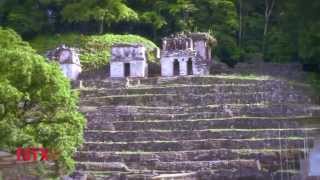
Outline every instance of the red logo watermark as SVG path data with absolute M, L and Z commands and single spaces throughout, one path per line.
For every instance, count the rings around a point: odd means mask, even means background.
M 43 161 L 47 161 L 53 159 L 49 157 L 56 157 L 51 155 L 50 156 L 49 150 L 46 148 L 24 148 L 20 147 L 16 149 L 16 160 L 19 161 L 39 161 L 37 160 Z

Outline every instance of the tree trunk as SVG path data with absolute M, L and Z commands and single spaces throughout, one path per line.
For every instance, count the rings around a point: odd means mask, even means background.
M 268 31 L 270 18 L 273 11 L 273 10 L 275 3 L 276 0 L 265 0 L 265 21 L 264 25 L 263 40 L 263 45 L 262 43 L 263 47 L 262 46 L 263 50 L 263 53 L 265 53 L 265 49 L 266 43 L 265 45 L 266 38 Z
M 242 32 L 243 20 L 242 22 L 243 16 L 242 7 L 243 3 L 242 0 L 239 0 L 239 28 L 238 41 L 239 47 L 241 47 L 242 37 Z
M 99 27 L 99 34 L 103 34 L 104 30 L 104 20 L 102 20 L 104 19 L 100 20 Z
M 270 0 L 265 0 L 265 23 L 264 32 L 264 36 L 268 33 L 268 29 L 269 21 L 275 5 L 275 1 L 277 0 L 271 0 L 271 3 Z

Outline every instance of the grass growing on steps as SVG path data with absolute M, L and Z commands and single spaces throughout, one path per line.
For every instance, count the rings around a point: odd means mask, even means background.
M 276 79 L 270 76 L 263 76 L 252 74 L 235 74 L 233 75 L 220 75 L 210 76 L 213 77 L 224 79 L 231 79 L 248 80 L 256 80 L 260 81 L 267 80 L 274 80 Z
M 47 35 L 42 35 L 35 38 L 30 41 L 31 46 L 35 49 L 41 54 L 45 54 L 46 51 L 51 50 L 62 44 L 75 47 L 80 48 L 80 59 L 85 71 L 86 70 L 91 70 L 98 69 L 104 66 L 108 63 L 111 56 L 110 51 L 112 45 L 118 43 L 139 43 L 144 45 L 147 49 L 148 56 L 150 61 L 154 61 L 155 58 L 152 52 L 157 46 L 151 41 L 147 39 L 137 35 L 117 35 L 113 34 L 97 35 L 85 35 L 73 33 L 65 34 Z
M 203 153 L 208 153 L 214 151 L 219 151 L 228 152 L 228 151 L 242 154 L 255 153 L 259 154 L 260 153 L 267 153 L 272 154 L 270 153 L 287 152 L 285 151 L 291 152 L 295 152 L 293 151 L 300 152 L 305 152 L 308 150 L 306 149 L 302 147 L 303 148 L 289 148 L 285 149 L 275 148 L 252 149 L 233 149 L 227 148 L 229 149 L 223 148 L 208 150 L 195 150 L 175 151 L 139 151 L 141 150 L 133 151 L 77 151 L 77 153 L 93 154 L 97 154 L 101 156 L 108 154 L 113 155 L 142 155 L 161 154 L 166 154 L 173 153 L 171 154 L 182 153 L 190 153 L 194 152 Z

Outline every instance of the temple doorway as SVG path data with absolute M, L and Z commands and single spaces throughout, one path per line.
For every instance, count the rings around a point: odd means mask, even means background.
M 193 63 L 191 58 L 189 58 L 189 60 L 187 62 L 187 75 L 193 75 Z
M 124 75 L 125 77 L 129 77 L 130 75 L 130 63 L 124 63 Z
M 175 58 L 173 65 L 173 75 L 176 76 L 180 75 L 180 68 L 179 61 L 176 59 Z

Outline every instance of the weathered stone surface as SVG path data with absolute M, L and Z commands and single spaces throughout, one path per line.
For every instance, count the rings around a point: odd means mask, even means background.
M 98 106 L 107 105 L 118 105 L 141 106 L 192 106 L 193 104 L 198 105 L 223 104 L 247 104 L 254 103 L 252 104 L 263 103 L 274 103 L 278 104 L 293 103 L 305 104 L 311 101 L 309 98 L 285 92 L 283 92 L 281 96 L 276 96 L 272 93 L 262 92 L 258 92 L 256 93 L 244 93 L 240 94 L 230 93 L 224 93 L 200 94 L 189 94 L 188 96 L 176 94 L 149 94 L 139 95 L 135 94 L 129 95 L 109 96 L 97 97 L 91 97 L 81 100 L 83 105 L 94 105 Z
M 145 77 L 147 74 L 147 62 L 146 49 L 144 46 L 137 44 L 115 44 L 114 46 L 113 44 L 111 51 L 110 72 L 110 77 L 114 77 L 119 78 L 128 76 L 129 77 Z
M 130 170 L 124 163 L 118 162 L 109 162 L 103 163 L 93 162 L 91 163 L 78 163 L 77 165 L 77 169 L 82 170 L 95 170 L 99 171 L 100 170 L 117 171 L 124 171 L 122 172 L 130 171 Z
M 48 52 L 46 55 L 50 60 L 53 60 L 59 62 L 61 68 L 65 76 L 72 80 L 77 80 L 77 79 L 80 74 L 82 70 L 79 57 L 79 50 L 77 49 L 68 47 L 64 45 L 62 45 L 53 50 Z
M 128 179 L 150 179 L 160 177 L 169 177 L 177 174 L 192 173 L 191 176 L 180 177 L 180 179 L 229 180 L 279 180 L 283 177 L 294 177 L 299 169 L 299 163 L 313 145 L 314 135 L 318 133 L 320 128 L 316 126 L 305 127 L 301 124 L 317 121 L 320 116 L 320 107 L 313 103 L 310 90 L 308 86 L 262 77 L 243 79 L 230 76 L 208 76 L 204 77 L 141 78 L 129 78 L 125 79 L 96 81 L 92 80 L 83 81 L 83 89 L 81 89 L 81 108 L 89 120 L 85 132 L 85 144 L 77 153 L 78 169 L 84 172 L 94 172 L 99 178 Z
M 161 56 L 160 62 L 161 64 L 161 75 L 164 76 L 190 75 L 205 75 L 209 74 L 209 69 L 211 61 L 211 48 L 216 40 L 207 33 L 190 33 L 186 34 L 181 34 L 173 35 L 170 37 L 163 38 Z
M 146 152 L 163 151 L 183 151 L 200 150 L 219 149 L 223 148 L 230 149 L 269 149 L 274 147 L 278 148 L 280 143 L 285 147 L 291 149 L 299 148 L 303 148 L 305 144 L 304 139 L 295 139 L 291 140 L 281 139 L 282 140 L 274 139 L 267 139 L 247 140 L 243 139 L 239 140 L 228 140 L 222 139 L 218 140 L 212 139 L 202 139 L 204 140 L 185 141 L 175 141 L 153 142 L 146 142 L 116 143 L 88 142 L 84 144 L 82 150 L 87 151 L 138 151 Z M 311 140 L 308 145 L 308 146 L 312 146 Z
M 103 124 L 105 118 L 107 118 L 109 122 L 114 121 L 137 121 L 145 119 L 148 119 L 148 121 L 171 120 L 204 120 L 224 118 L 247 117 L 275 117 L 273 118 L 281 117 L 285 115 L 290 117 L 299 116 L 310 116 L 320 114 L 320 108 L 309 107 L 304 104 L 291 104 L 285 105 L 277 104 L 273 105 L 261 104 L 253 105 L 239 104 L 241 105 L 225 104 L 227 105 L 201 106 L 195 108 L 190 106 L 181 107 L 175 106 L 162 107 L 148 106 L 131 106 L 113 107 L 111 106 L 101 107 L 93 111 L 87 112 L 86 115 L 89 119 L 94 119 L 98 120 L 101 119 Z
M 299 149 L 284 149 L 281 151 L 277 149 L 263 150 L 264 149 L 259 150 L 247 149 L 242 150 L 236 149 L 222 149 L 202 150 L 182 151 L 146 152 L 142 153 L 136 152 L 109 152 L 85 151 L 81 151 L 77 152 L 76 157 L 79 161 L 86 162 L 115 162 L 136 163 L 140 163 L 142 164 L 149 161 L 168 162 L 193 161 L 213 161 L 219 159 L 219 160 L 252 159 L 259 159 L 260 163 L 262 167 L 269 167 L 270 164 L 275 165 L 279 165 L 279 161 L 281 158 L 284 163 L 288 157 L 291 161 L 297 159 L 296 164 L 298 164 L 299 157 L 303 156 L 304 150 L 303 148 Z M 286 156 L 280 156 L 280 154 L 286 154 Z
M 112 132 L 108 131 L 99 131 L 95 130 L 93 131 L 87 130 L 85 133 L 85 140 L 91 142 L 127 142 L 152 141 L 169 141 L 176 140 L 174 141 L 188 140 L 192 140 L 211 139 L 209 138 L 218 139 L 250 139 L 257 138 L 255 139 L 268 138 L 274 138 L 290 136 L 298 138 L 304 138 L 307 134 L 311 136 L 318 135 L 319 131 L 315 131 L 310 130 L 307 132 L 302 129 L 288 129 L 280 130 L 275 128 L 267 130 L 263 129 L 258 130 L 244 129 L 226 129 L 216 130 L 212 129 L 202 130 L 193 130 L 191 134 L 190 131 L 185 130 L 175 131 L 164 131 L 160 132 L 155 130 L 145 131 L 116 131 Z

